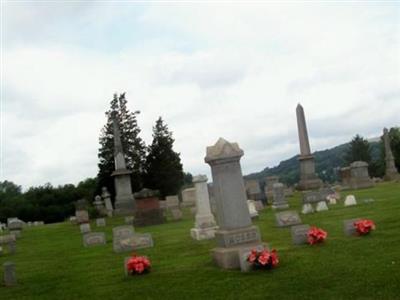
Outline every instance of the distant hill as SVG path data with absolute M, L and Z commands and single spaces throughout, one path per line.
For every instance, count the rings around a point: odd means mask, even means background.
M 314 152 L 315 161 L 317 174 L 323 181 L 332 183 L 339 180 L 337 172 L 338 168 L 345 166 L 344 156 L 347 148 L 349 147 L 349 142 L 330 149 Z M 267 167 L 259 172 L 250 174 L 245 176 L 245 179 L 257 179 L 261 182 L 264 182 L 267 176 L 279 176 L 281 182 L 291 185 L 299 181 L 299 169 L 298 154 L 286 160 L 280 162 L 279 165 L 271 168 Z M 372 160 L 375 161 L 379 159 L 380 153 L 380 144 L 378 141 L 370 142 Z

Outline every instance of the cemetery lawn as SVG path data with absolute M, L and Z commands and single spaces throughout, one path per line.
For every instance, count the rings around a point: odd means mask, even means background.
M 343 208 L 343 201 L 326 211 L 310 215 L 301 215 L 304 224 L 316 225 L 328 231 L 328 239 L 324 245 L 310 246 L 295 246 L 291 244 L 290 228 L 274 228 L 274 215 L 270 208 L 263 210 L 255 224 L 260 227 L 263 240 L 279 251 L 280 265 L 275 270 L 242 273 L 238 270 L 228 271 L 217 268 L 211 261 L 210 250 L 214 245 L 214 241 L 193 241 L 189 232 L 194 223 L 190 211 L 185 211 L 184 220 L 177 222 L 170 221 L 162 225 L 136 228 L 136 232 L 151 232 L 156 247 L 137 251 L 140 255 L 147 255 L 154 265 L 150 274 L 126 278 L 124 274 L 123 261 L 128 254 L 115 254 L 112 249 L 112 227 L 123 224 L 123 218 L 107 219 L 107 227 L 96 229 L 95 222 L 91 223 L 92 231 L 106 231 L 107 245 L 84 249 L 78 226 L 66 222 L 38 227 L 28 227 L 23 230 L 22 236 L 17 242 L 17 253 L 13 256 L 6 254 L 0 257 L 0 265 L 9 260 L 16 263 L 18 286 L 7 288 L 0 286 L 0 299 L 149 299 L 338 299 L 400 299 L 400 183 L 383 183 L 371 189 L 342 192 L 342 199 L 349 193 L 356 195 L 359 206 Z M 369 237 L 344 237 L 342 220 L 359 217 L 375 220 L 377 228 Z M 291 208 L 300 211 L 300 194 L 296 193 L 294 197 L 289 198 Z M 374 203 L 362 203 L 365 198 L 374 198 Z

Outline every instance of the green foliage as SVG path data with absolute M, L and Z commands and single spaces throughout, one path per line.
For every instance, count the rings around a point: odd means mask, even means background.
M 167 125 L 163 123 L 161 116 L 156 122 L 156 124 L 153 128 L 153 139 L 152 143 L 148 148 L 148 153 L 146 159 L 145 187 L 147 188 L 160 190 L 161 195 L 164 197 L 170 195 L 177 194 L 183 183 L 184 175 L 180 158 L 180 154 L 173 150 L 173 146 L 174 140 L 172 136 L 172 132 L 169 131 Z
M 145 159 L 145 145 L 143 141 L 139 136 L 140 132 L 136 117 L 140 111 L 130 112 L 127 106 L 127 101 L 124 93 L 119 95 L 114 94 L 113 98 L 110 103 L 110 108 L 106 113 L 107 121 L 101 132 L 99 140 L 100 146 L 98 154 L 99 159 L 98 168 L 99 166 L 97 193 L 100 193 L 101 187 L 105 185 L 113 196 L 115 194 L 113 178 L 110 176 L 115 169 L 114 160 L 114 144 L 113 121 L 113 116 L 116 115 L 120 126 L 121 138 L 127 168 L 132 171 L 131 178 L 132 188 L 134 192 L 140 190 L 143 186 L 143 174 Z
M 75 214 L 74 202 L 82 198 L 86 198 L 90 203 L 94 197 L 97 181 L 95 178 L 89 178 L 80 182 L 76 187 L 71 184 L 62 185 L 55 187 L 48 183 L 42 186 L 34 187 L 29 188 L 26 192 L 22 193 L 20 187 L 11 182 L 0 182 L 0 190 L 4 192 L 0 194 L 1 198 L 0 205 L 0 221 L 4 222 L 11 217 L 17 217 L 25 221 L 36 221 L 40 220 L 46 223 L 51 223 L 64 221 L 68 217 Z M 3 189 L 4 186 L 13 188 Z
M 189 233 L 193 225 L 193 217 L 187 209 L 181 221 L 135 229 L 140 233 L 148 232 L 152 234 L 155 244 L 154 248 L 139 249 L 136 254 L 148 256 L 153 264 L 151 272 L 143 276 L 124 277 L 123 259 L 131 253 L 115 254 L 112 249 L 112 228 L 124 223 L 124 218 L 107 218 L 107 226 L 101 229 L 106 233 L 107 245 L 88 248 L 83 247 L 79 227 L 66 222 L 42 227 L 29 227 L 24 229 L 17 245 L 17 251 L 11 260 L 16 263 L 18 285 L 11 288 L 0 287 L 0 300 L 30 299 L 35 300 L 60 299 L 205 299 L 221 300 L 236 299 L 399 299 L 400 266 L 399 259 L 400 240 L 398 231 L 400 225 L 398 196 L 400 192 L 400 185 L 395 183 L 383 183 L 373 188 L 342 193 L 342 199 L 348 194 L 355 194 L 360 205 L 345 208 L 342 204 L 331 206 L 329 211 L 301 216 L 303 223 L 317 226 L 329 232 L 325 244 L 313 246 L 304 245 L 296 246 L 291 243 L 290 228 L 276 228 L 274 214 L 268 209 L 260 212 L 259 219 L 253 222 L 260 228 L 262 240 L 278 251 L 281 264 L 274 270 L 243 273 L 238 270 L 222 270 L 213 264 L 209 250 L 215 247 L 215 240 L 196 241 L 191 239 Z M 364 237 L 348 237 L 343 234 L 343 220 L 356 217 L 372 219 L 376 225 L 376 230 Z M 294 197 L 289 198 L 291 209 L 299 211 L 301 207 L 301 193 L 295 193 Z M 0 257 L 0 265 L 12 258 L 6 254 Z M 374 198 L 375 202 L 368 204 L 362 203 L 364 198 Z M 90 225 L 95 229 L 95 220 Z
M 368 165 L 371 161 L 371 151 L 369 142 L 365 139 L 359 135 L 357 134 L 351 141 L 347 150 L 346 151 L 344 158 L 346 162 L 348 165 L 356 161 L 363 161 L 368 163 Z

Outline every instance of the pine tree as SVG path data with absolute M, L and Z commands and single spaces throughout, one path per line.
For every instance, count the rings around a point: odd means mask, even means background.
M 370 146 L 368 141 L 359 135 L 357 134 L 352 140 L 349 147 L 346 152 L 344 158 L 347 163 L 350 164 L 355 161 L 363 161 L 369 163 L 371 162 L 371 151 Z
M 148 154 L 146 158 L 146 167 L 145 184 L 146 188 L 156 189 L 159 190 L 162 196 L 172 195 L 177 194 L 183 183 L 184 174 L 183 171 L 179 153 L 173 151 L 173 146 L 174 140 L 172 136 L 172 132 L 169 131 L 167 125 L 163 123 L 161 116 L 156 122 L 156 124 L 153 128 L 153 139 L 152 143 L 148 148 Z
M 113 178 L 110 176 L 115 169 L 114 160 L 114 144 L 113 121 L 113 116 L 116 115 L 120 125 L 121 137 L 127 168 L 133 171 L 131 178 L 133 191 L 138 191 L 142 186 L 142 180 L 145 156 L 145 144 L 139 136 L 140 130 L 137 123 L 136 116 L 139 112 L 130 112 L 127 107 L 127 101 L 125 97 L 125 92 L 119 96 L 115 93 L 110 103 L 110 109 L 105 113 L 107 117 L 107 122 L 101 132 L 99 140 L 100 146 L 98 155 L 99 161 L 98 185 L 95 193 L 100 193 L 101 187 L 105 185 L 112 195 L 115 194 Z

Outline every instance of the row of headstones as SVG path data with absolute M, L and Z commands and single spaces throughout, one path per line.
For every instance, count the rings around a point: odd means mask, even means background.
M 287 211 L 281 212 L 276 214 L 276 227 L 291 227 L 291 233 L 293 244 L 299 245 L 300 244 L 307 244 L 307 234 L 310 228 L 309 224 L 303 224 L 299 215 L 296 211 Z M 353 224 L 357 221 L 362 219 L 358 218 L 353 219 L 345 220 L 344 219 L 343 224 L 344 234 L 349 236 L 356 235 L 356 230 Z

